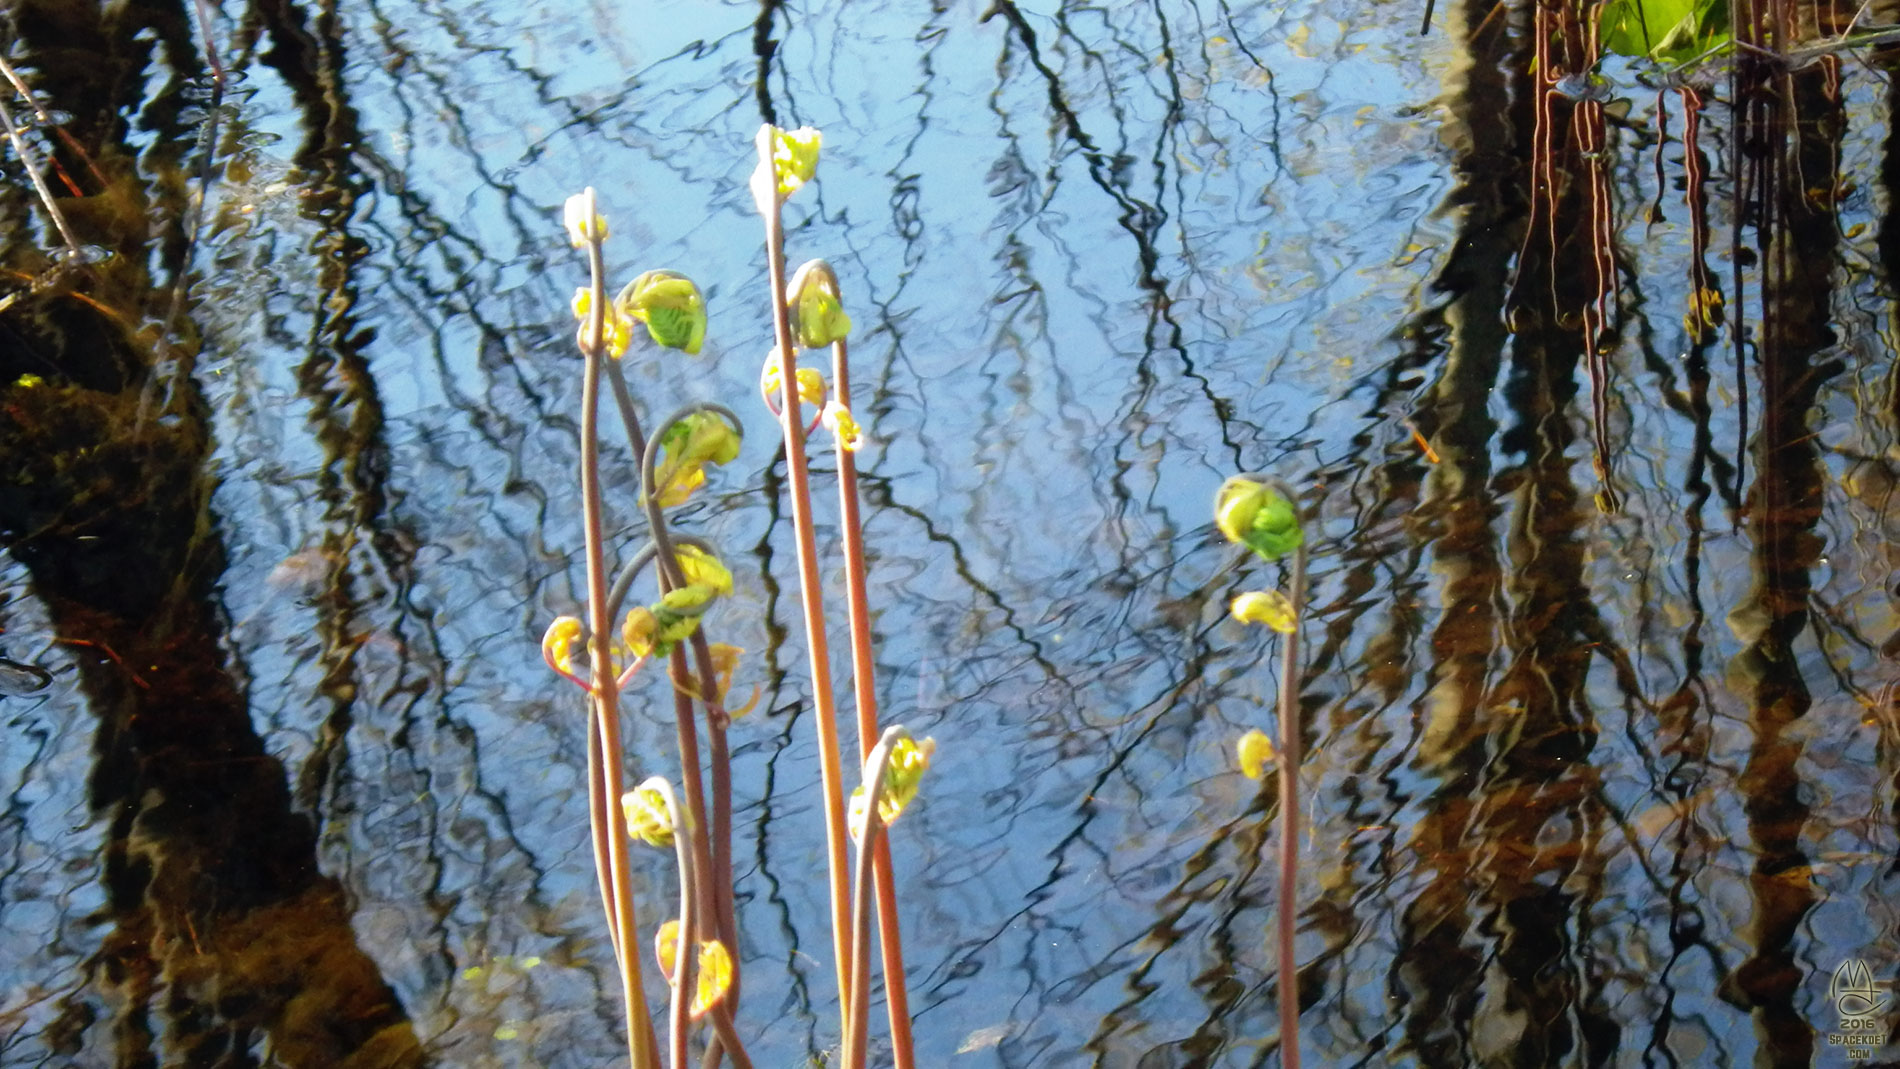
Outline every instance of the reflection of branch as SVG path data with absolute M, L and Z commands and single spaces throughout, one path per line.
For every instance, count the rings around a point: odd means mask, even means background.
M 54 200 L 53 196 L 43 177 L 33 154 L 18 130 L 11 113 L 4 103 L 0 101 L 0 123 L 4 128 L 48 213 L 62 237 L 75 264 L 81 259 L 83 255 L 78 241 Z

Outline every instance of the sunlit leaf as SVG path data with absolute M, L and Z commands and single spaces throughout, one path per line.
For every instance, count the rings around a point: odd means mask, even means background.
M 1240 475 L 1225 480 L 1217 494 L 1215 509 L 1217 527 L 1229 540 L 1246 546 L 1267 561 L 1278 560 L 1298 547 L 1304 538 L 1294 503 L 1265 484 Z
M 1268 765 L 1275 761 L 1276 753 L 1270 738 L 1259 729 L 1251 729 L 1238 740 L 1237 755 L 1241 770 L 1247 777 L 1256 781 L 1262 778 Z
M 544 659 L 558 671 L 569 675 L 573 675 L 573 656 L 575 644 L 581 640 L 584 630 L 582 623 L 578 618 L 571 616 L 560 616 L 553 621 L 544 635 L 543 644 Z
M 697 1019 L 724 999 L 730 988 L 732 977 L 732 958 L 723 943 L 717 940 L 700 941 L 697 955 L 695 993 L 689 1009 L 690 1017 Z
M 1599 43 L 1605 52 L 1636 58 L 1646 58 L 1660 63 L 1679 64 L 1687 62 L 1730 40 L 1728 0 L 1607 0 L 1598 17 Z
M 731 573 L 716 556 L 687 544 L 676 546 L 675 556 L 687 584 L 710 586 L 719 595 L 728 595 L 732 592 L 733 579 Z
M 822 372 L 815 368 L 799 367 L 795 373 L 800 401 L 806 404 L 823 405 L 826 395 L 826 384 Z M 762 370 L 761 381 L 761 391 L 776 408 L 779 403 L 782 392 L 782 376 L 776 351 L 769 354 Z
M 1244 592 L 1236 596 L 1231 603 L 1230 610 L 1233 616 L 1242 622 L 1264 624 L 1281 633 L 1292 634 L 1297 630 L 1297 614 L 1295 608 L 1286 596 L 1278 590 Z
M 581 248 L 596 240 L 604 241 L 608 234 L 607 221 L 596 211 L 596 193 L 590 186 L 582 193 L 569 197 L 564 206 L 564 225 L 573 248 Z
M 697 286 L 686 276 L 666 269 L 644 272 L 620 292 L 614 305 L 626 319 L 644 321 L 650 335 L 657 344 L 696 355 L 700 352 L 706 331 L 707 319 L 703 298 Z
M 833 432 L 839 448 L 847 452 L 854 452 L 859 449 L 863 442 L 863 432 L 847 406 L 834 402 L 825 407 L 823 415 L 824 425 Z
M 621 800 L 629 837 L 652 846 L 664 848 L 674 845 L 675 822 L 663 792 L 654 787 L 644 785 L 624 794 Z
M 773 162 L 777 193 L 781 199 L 788 197 L 813 178 L 820 154 L 822 139 L 821 132 L 809 126 L 788 131 L 775 128 Z
M 602 328 L 606 336 L 605 353 L 616 359 L 621 358 L 631 345 L 632 329 L 631 322 L 612 305 L 603 311 Z M 594 348 L 591 317 L 592 309 L 592 289 L 585 287 L 577 289 L 571 305 L 578 324 L 576 339 L 577 345 L 584 349 Z
M 708 463 L 722 465 L 736 458 L 740 450 L 741 438 L 739 431 L 717 412 L 695 412 L 676 422 L 666 431 L 661 444 L 663 460 L 655 474 L 658 502 L 666 508 L 685 502 L 693 490 L 705 482 L 704 466 Z
M 787 299 L 794 336 L 801 347 L 811 349 L 824 348 L 848 336 L 853 323 L 843 308 L 834 273 L 823 260 L 813 260 L 802 266 L 794 275 L 788 285 Z
M 654 613 L 644 606 L 637 606 L 628 610 L 622 626 L 622 637 L 632 655 L 638 659 L 654 655 L 659 633 L 659 623 Z
M 661 924 L 656 933 L 654 942 L 655 954 L 663 975 L 669 978 L 673 977 L 678 957 L 678 948 L 680 940 L 680 922 L 676 919 L 669 919 Z
M 923 775 L 929 769 L 936 745 L 933 738 L 926 738 L 920 742 L 906 736 L 898 739 L 891 748 L 885 769 L 884 788 L 879 800 L 879 819 L 887 826 L 895 821 L 917 796 Z M 849 799 L 848 821 L 850 833 L 854 840 L 862 840 L 867 808 L 865 784 L 859 784 Z M 864 772 L 867 777 L 873 772 L 868 767 Z

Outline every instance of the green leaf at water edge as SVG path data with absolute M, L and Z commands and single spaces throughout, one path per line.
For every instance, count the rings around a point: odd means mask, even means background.
M 1611 0 L 1603 6 L 1598 24 L 1600 45 L 1605 52 L 1670 64 L 1683 64 L 1731 40 L 1728 0 Z

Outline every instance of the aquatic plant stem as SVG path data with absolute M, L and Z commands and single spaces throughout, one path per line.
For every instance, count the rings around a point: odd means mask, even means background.
M 1299 702 L 1301 675 L 1299 623 L 1304 617 L 1307 550 L 1304 536 L 1293 555 L 1289 600 L 1294 609 L 1295 628 L 1284 637 L 1279 685 L 1278 721 L 1280 758 L 1277 775 L 1280 815 L 1278 923 L 1277 927 L 1281 1063 L 1284 1069 L 1300 1069 L 1298 973 L 1294 947 L 1298 912 L 1299 791 L 1298 778 L 1302 756 Z M 1284 483 L 1271 479 L 1268 483 L 1299 511 L 1298 499 Z
M 872 860 L 882 839 L 883 824 L 880 809 L 892 749 L 899 739 L 910 737 L 902 725 L 892 725 L 878 740 L 864 761 L 865 816 L 857 853 L 851 925 L 853 979 L 847 1011 L 842 1063 L 843 1069 L 864 1069 L 868 1039 L 869 983 L 869 903 L 872 896 Z
M 772 186 L 754 190 L 765 221 L 767 263 L 775 341 L 782 391 L 779 421 L 785 445 L 786 462 L 819 745 L 822 801 L 826 830 L 832 930 L 838 987 L 842 1006 L 848 1018 L 852 976 L 850 953 L 847 842 L 840 750 L 824 620 L 815 535 L 812 524 L 809 476 L 796 375 L 796 362 L 786 301 L 782 222 L 779 201 Z M 774 127 L 762 126 L 757 142 L 761 168 L 753 181 L 774 182 Z
M 730 898 L 729 846 L 716 856 L 710 843 L 693 699 L 696 692 L 707 708 L 716 793 L 725 799 L 725 833 L 729 835 L 729 756 L 726 749 L 723 714 L 714 710 L 711 699 L 716 686 L 704 637 L 695 631 L 701 678 L 694 684 L 683 645 L 675 645 L 670 657 L 677 735 L 687 816 L 686 824 L 697 874 L 721 873 L 713 878 L 695 880 L 695 925 L 690 929 L 683 928 L 682 940 L 716 938 L 726 945 L 737 984 L 736 921 L 730 921 L 730 906 L 721 908 L 721 898 Z M 662 444 L 673 426 L 693 414 L 710 413 L 740 428 L 738 416 L 723 405 L 701 401 L 678 410 L 659 423 L 653 436 L 647 439 L 641 461 L 641 494 L 659 567 L 662 593 L 685 586 L 672 537 L 659 502 L 656 472 Z M 737 987 L 709 1012 L 718 1041 L 708 1047 L 707 1065 L 716 1064 L 722 1047 L 739 1069 L 749 1069 L 751 1063 L 738 1039 L 732 1013 Z M 719 889 L 721 879 L 727 889 L 723 896 Z M 717 857 L 727 858 L 723 871 Z M 630 438 L 638 432 L 630 423 Z
M 601 733 L 598 729 L 591 692 L 588 698 L 588 734 L 587 775 L 591 842 L 599 889 L 608 925 L 610 941 L 614 949 L 617 967 L 624 968 L 620 963 L 625 953 L 617 913 L 614 907 L 613 886 L 610 878 L 609 821 L 606 811 L 609 801 L 606 787 Z
M 836 454 L 849 623 L 852 647 L 853 684 L 861 762 L 869 762 L 879 734 L 874 655 L 866 589 L 867 575 L 854 452 L 839 442 Z M 906 978 L 898 916 L 893 866 L 887 836 L 878 836 L 872 851 L 880 951 L 895 1069 L 915 1069 Z M 848 411 L 851 399 L 847 343 L 842 339 L 833 343 L 833 395 Z
M 673 826 L 673 836 L 680 882 L 678 929 L 670 985 L 669 1016 L 669 1066 L 673 1069 L 685 1069 L 687 1062 L 687 1044 L 690 1031 L 689 1007 L 686 993 L 697 943 L 693 936 L 695 924 L 696 874 L 690 836 L 686 834 L 685 820 L 670 784 L 664 777 L 654 777 L 645 782 L 661 794 Z
M 591 707 L 601 743 L 601 777 L 599 785 L 605 795 L 607 854 L 611 892 L 610 931 L 615 932 L 627 1026 L 629 1051 L 633 1069 L 659 1069 L 657 1042 L 645 1001 L 632 902 L 627 832 L 619 801 L 624 788 L 616 679 L 611 643 L 599 464 L 598 417 L 601 365 L 605 357 L 605 312 L 604 263 L 592 189 L 585 194 L 585 212 L 593 232 L 587 243 L 592 295 L 588 327 L 582 339 L 584 366 L 580 440 L 581 485 L 588 593 Z M 590 814 L 599 814 L 601 803 L 590 799 Z

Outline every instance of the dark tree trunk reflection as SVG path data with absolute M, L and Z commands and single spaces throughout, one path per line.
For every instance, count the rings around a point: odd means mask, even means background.
M 260 1043 L 284 1064 L 373 1068 L 420 1065 L 422 1052 L 404 1010 L 356 942 L 344 888 L 318 869 L 313 822 L 293 807 L 284 765 L 266 752 L 228 658 L 226 624 L 216 598 L 228 558 L 213 514 L 209 415 L 191 376 L 172 374 L 168 354 L 197 344 L 187 321 L 176 339 L 141 328 L 169 318 L 172 279 L 146 274 L 154 249 L 174 273 L 186 262 L 187 177 L 181 169 L 196 126 L 187 120 L 186 83 L 204 77 L 183 5 L 18 4 L 9 12 L 21 34 L 14 58 L 54 110 L 71 116 L 58 164 L 81 187 L 58 201 L 85 241 L 111 251 L 58 287 L 16 293 L 0 323 L 8 344 L 0 348 L 0 445 L 12 460 L 0 482 L 0 539 L 23 566 L 74 663 L 97 726 L 90 804 L 105 818 L 106 937 L 88 968 L 93 985 L 109 1007 L 114 1065 L 254 1065 Z M 14 278 L 44 275 L 31 235 L 38 202 L 10 186 L 8 270 Z M 74 999 L 56 1042 L 77 1055 L 93 1009 Z M 156 134 L 144 150 L 132 145 L 135 126 Z M 156 240 L 146 231 L 148 218 L 166 223 Z

